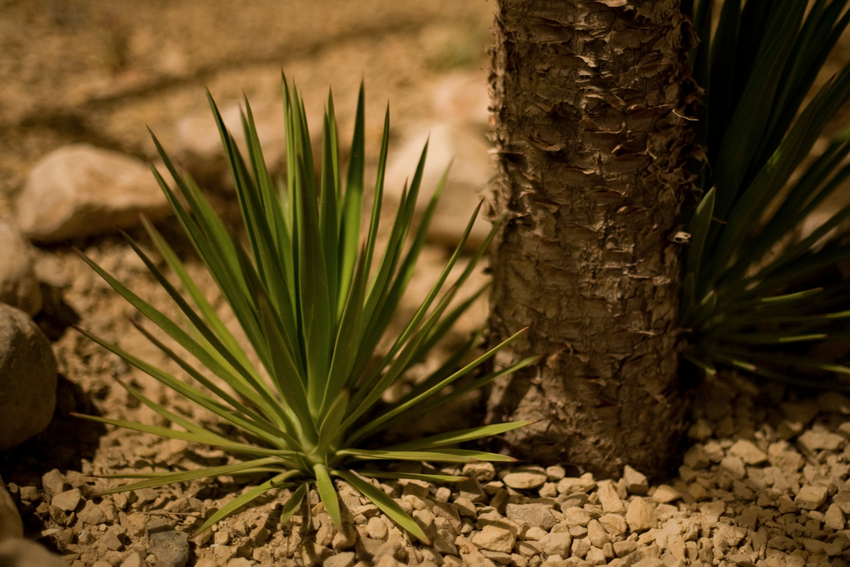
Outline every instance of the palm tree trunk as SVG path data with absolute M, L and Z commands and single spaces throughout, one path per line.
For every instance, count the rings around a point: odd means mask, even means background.
M 496 212 L 510 215 L 494 245 L 491 332 L 496 341 L 528 325 L 527 337 L 497 364 L 536 354 L 544 356 L 538 364 L 493 388 L 488 405 L 489 419 L 530 419 L 539 421 L 506 437 L 514 452 L 538 464 L 558 462 L 609 476 L 619 476 L 625 463 L 653 476 L 662 470 L 680 436 L 684 415 L 677 384 L 677 311 L 680 275 L 680 246 L 674 238 L 681 223 L 680 206 L 691 180 L 685 168 L 692 137 L 684 109 L 693 97 L 686 54 L 690 35 L 677 0 L 499 0 L 491 79 L 493 115 L 500 181 L 495 196 Z

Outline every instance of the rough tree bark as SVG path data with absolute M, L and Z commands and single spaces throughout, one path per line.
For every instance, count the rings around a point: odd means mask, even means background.
M 488 404 L 489 419 L 530 419 L 539 421 L 506 437 L 514 452 L 536 463 L 564 463 L 602 475 L 620 476 L 626 463 L 651 476 L 661 472 L 681 433 L 683 408 L 677 385 L 677 309 L 680 277 L 679 246 L 674 237 L 680 226 L 680 206 L 690 181 L 685 168 L 691 136 L 685 110 L 689 100 L 688 31 L 677 0 L 498 0 L 491 81 L 493 119 L 500 181 L 494 198 L 497 212 L 510 215 L 496 239 L 492 257 L 491 330 L 495 342 L 528 325 L 527 337 L 496 364 L 503 364 L 533 354 L 545 355 L 541 362 L 493 388 Z

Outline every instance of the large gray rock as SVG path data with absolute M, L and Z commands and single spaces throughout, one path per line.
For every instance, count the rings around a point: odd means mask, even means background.
M 1 477 L 0 478 L 0 542 L 7 539 L 23 537 L 23 524 L 22 519 L 18 510 Z
M 139 214 L 143 213 L 154 221 L 168 214 L 169 206 L 147 165 L 137 159 L 112 151 L 97 148 L 87 144 L 76 144 L 60 148 L 46 155 L 34 166 L 17 201 L 17 219 L 24 234 L 31 239 L 44 242 L 52 242 L 109 232 L 138 225 Z
M 11 538 L 0 543 L 0 566 L 5 567 L 68 567 L 66 563 L 59 557 L 51 553 L 46 549 L 34 542 L 21 538 Z
M 8 304 L 20 309 L 31 315 L 35 315 L 41 309 L 43 300 L 39 283 L 34 273 L 32 247 L 23 237 L 15 223 L 8 219 L 0 218 L 0 302 Z
M 0 450 L 16 446 L 42 431 L 50 422 L 55 408 L 57 380 L 57 363 L 49 341 L 27 314 L 16 308 L 0 303 Z

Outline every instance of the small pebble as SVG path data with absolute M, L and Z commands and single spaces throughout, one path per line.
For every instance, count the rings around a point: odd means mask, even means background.
M 630 503 L 625 519 L 630 529 L 634 532 L 640 533 L 655 527 L 657 520 L 655 508 L 644 499 L 645 498 L 637 497 Z
M 800 489 L 793 502 L 800 508 L 808 510 L 815 510 L 821 506 L 826 500 L 828 492 L 827 487 L 807 484 Z
M 598 482 L 597 492 L 603 511 L 607 513 L 623 513 L 625 508 L 611 480 L 606 480 Z
M 516 541 L 516 534 L 511 530 L 501 528 L 494 525 L 486 525 L 483 529 L 472 537 L 471 542 L 480 548 L 498 552 L 510 553 Z
M 516 489 L 534 489 L 544 484 L 547 480 L 547 476 L 545 473 L 535 472 L 516 472 L 506 475 L 503 479 L 503 481 L 508 487 Z
M 627 464 L 624 468 L 623 477 L 628 492 L 632 494 L 641 495 L 641 496 L 647 494 L 649 486 L 646 476 L 636 470 Z
M 756 465 L 761 464 L 767 461 L 767 454 L 750 441 L 745 439 L 740 439 L 729 450 L 730 455 L 740 458 L 746 465 Z
M 838 504 L 832 503 L 828 508 L 824 516 L 824 522 L 826 526 L 836 531 L 845 529 L 846 523 L 845 517 L 843 512 Z
M 81 489 L 75 488 L 70 490 L 59 493 L 54 496 L 51 501 L 51 505 L 56 507 L 63 511 L 70 512 L 76 509 L 82 498 Z
M 662 483 L 655 491 L 652 496 L 653 500 L 660 503 L 669 503 L 681 498 L 681 494 L 677 490 L 670 486 Z
M 818 431 L 808 430 L 798 437 L 798 442 L 803 449 L 810 452 L 815 452 L 820 450 L 837 451 L 843 447 L 845 440 L 843 436 L 838 434 L 825 431 Z
M 572 545 L 572 538 L 569 533 L 561 532 L 548 534 L 543 538 L 539 542 L 541 550 L 548 555 L 553 555 L 568 556 Z

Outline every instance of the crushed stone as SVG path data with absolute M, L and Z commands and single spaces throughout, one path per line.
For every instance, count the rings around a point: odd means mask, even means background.
M 225 520 L 198 538 L 189 536 L 207 516 L 248 486 L 226 480 L 97 497 L 96 492 L 112 481 L 54 468 L 40 477 L 6 472 L 11 495 L 26 516 L 41 523 L 42 542 L 59 553 L 71 567 L 148 566 L 258 567 L 284 565 L 327 565 L 334 567 L 414 565 L 545 566 L 748 566 L 759 567 L 846 566 L 850 551 L 850 502 L 848 437 L 839 427 L 847 422 L 847 405 L 822 394 L 809 400 L 793 399 L 798 393 L 783 392 L 790 400 L 772 406 L 759 403 L 763 394 L 742 378 L 733 375 L 730 380 L 709 385 L 725 402 L 694 408 L 695 422 L 677 477 L 652 485 L 641 472 L 627 467 L 619 481 L 569 472 L 569 466 L 504 468 L 479 463 L 444 472 L 467 474 L 467 482 L 437 486 L 419 481 L 386 481 L 377 485 L 408 510 L 433 541 L 431 548 L 413 541 L 371 503 L 341 484 L 344 528 L 334 529 L 315 492 L 310 494 L 310 517 L 295 516 L 285 525 L 277 521 L 285 490 Z M 186 464 L 202 456 L 199 449 L 187 446 L 170 453 L 168 443 L 144 437 L 150 465 Z M 116 463 L 105 450 L 88 467 L 93 472 L 130 465 L 138 456 L 122 451 L 128 457 Z M 140 433 L 110 432 L 117 448 L 142 443 Z M 201 460 L 215 461 L 224 457 L 208 451 Z M 788 437 L 789 424 L 800 424 L 799 434 Z M 718 436 L 717 429 L 732 429 L 730 436 Z

